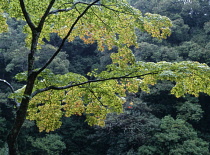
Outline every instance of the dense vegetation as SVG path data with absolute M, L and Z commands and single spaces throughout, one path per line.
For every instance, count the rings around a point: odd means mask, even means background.
M 121 115 L 113 114 L 109 114 L 106 120 L 106 125 L 102 127 L 95 126 L 91 127 L 85 122 L 85 116 L 79 116 L 76 114 L 70 117 L 62 118 L 62 127 L 50 133 L 40 132 L 33 121 L 26 120 L 18 139 L 18 146 L 21 154 L 37 154 L 92 155 L 120 155 L 165 155 L 169 154 L 174 155 L 180 154 L 185 155 L 209 155 L 210 131 L 210 98 L 207 94 L 201 93 L 199 97 L 188 95 L 178 98 L 170 94 L 170 90 L 174 86 L 174 82 L 162 81 L 154 86 L 150 86 L 151 90 L 149 94 L 139 90 L 138 93 L 128 93 L 127 102 L 123 105 L 124 111 Z M 137 31 L 139 48 L 130 47 L 138 60 L 148 62 L 157 62 L 161 61 L 174 62 L 179 62 L 185 60 L 196 61 L 210 65 L 210 13 L 210 5 L 208 0 L 201 1 L 197 0 L 184 2 L 176 0 L 130 0 L 131 5 L 145 13 L 147 12 L 154 13 L 169 17 L 173 21 L 172 35 L 165 40 L 160 40 L 153 38 L 145 32 Z M 78 73 L 84 75 L 97 67 L 99 71 L 103 71 L 107 65 L 111 63 L 110 54 L 115 53 L 117 49 L 110 50 L 106 49 L 102 52 L 98 51 L 96 43 L 92 44 L 85 44 L 81 39 L 77 39 L 68 43 L 64 46 L 59 54 L 49 67 L 56 74 L 64 74 L 70 72 Z M 24 57 L 29 51 L 25 46 L 25 36 L 22 32 L 25 22 L 12 18 L 8 19 L 9 31 L 0 35 L 0 79 L 4 79 L 12 83 L 15 89 L 19 89 L 23 86 L 13 78 L 16 74 L 26 70 L 27 63 Z M 6 98 L 12 90 L 1 83 L 0 88 L 0 155 L 9 152 L 5 146 L 6 135 L 11 128 L 14 120 L 15 111 L 13 105 L 14 100 Z M 44 40 L 45 43 L 36 55 L 37 63 L 35 64 L 37 67 L 45 63 L 48 57 L 52 55 L 56 48 L 62 40 L 55 32 L 50 35 L 50 41 Z

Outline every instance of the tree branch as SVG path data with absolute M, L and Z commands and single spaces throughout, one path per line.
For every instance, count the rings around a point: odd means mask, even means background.
M 62 5 L 71 4 L 73 5 L 69 8 L 61 9 L 54 10 L 49 12 L 49 14 L 55 14 L 61 12 L 66 12 L 71 10 L 74 9 L 77 4 L 81 4 L 90 5 L 90 3 L 82 2 L 77 2 L 73 3 L 65 3 Z M 101 4 L 96 4 L 98 1 L 96 3 L 94 2 L 93 1 L 94 4 L 92 5 L 96 5 L 101 6 Z
M 0 78 L 0 82 L 2 82 L 6 84 L 10 89 L 12 92 L 13 93 L 15 93 L 14 89 L 10 83 L 5 80 L 1 79 Z M 16 105 L 15 105 L 17 109 L 20 105 L 21 104 L 17 102 L 15 98 L 14 101 Z
M 54 10 L 49 12 L 49 14 L 56 14 L 60 12 L 66 12 L 71 10 L 74 9 L 77 4 L 82 3 L 84 2 L 77 2 L 75 3 L 65 3 L 62 5 L 69 4 L 73 4 L 71 8 L 60 9 Z
M 42 29 L 44 24 L 45 20 L 47 17 L 52 7 L 55 2 L 55 0 L 52 0 L 49 4 L 47 9 L 46 10 L 39 23 L 38 28 L 40 31 Z
M 31 20 L 31 18 L 30 18 L 25 6 L 24 0 L 19 0 L 22 11 L 25 19 L 27 23 L 31 29 L 31 30 L 35 29 L 35 26 Z
M 77 4 L 81 4 L 90 5 L 90 3 L 82 2 L 78 2 L 74 3 L 65 3 L 62 5 L 69 4 L 73 4 L 72 7 L 63 9 L 59 9 L 55 10 L 49 12 L 49 14 L 56 14 L 60 12 L 66 12 L 74 9 Z M 125 13 L 126 12 L 119 11 L 111 8 L 108 6 L 114 6 L 116 5 L 111 5 L 97 4 L 92 4 L 98 6 L 102 6 L 112 11 L 121 13 Z
M 68 38 L 72 32 L 73 30 L 73 29 L 80 19 L 81 18 L 83 17 L 85 13 L 89 10 L 89 8 L 99 1 L 101 0 L 95 0 L 95 1 L 88 5 L 84 11 L 80 14 L 72 25 L 67 34 L 63 39 L 61 43 L 61 44 L 57 50 L 53 55 L 46 63 L 45 65 L 36 72 L 38 74 L 42 72 L 43 70 L 47 68 L 47 67 L 54 59 L 61 50 L 65 42 Z
M 139 78 L 143 76 L 154 74 L 156 74 L 160 72 L 158 71 L 156 72 L 151 73 L 147 73 L 140 75 L 132 76 L 128 76 L 131 74 L 128 74 L 124 76 L 118 77 L 114 77 L 103 79 L 89 80 L 84 82 L 73 84 L 72 83 L 68 85 L 59 87 L 54 86 L 50 86 L 42 89 L 39 89 L 33 92 L 31 96 L 32 97 L 33 97 L 38 94 L 49 90 L 62 90 L 67 89 L 73 87 L 79 86 L 92 83 L 105 81 L 112 80 L 126 79 L 135 78 Z

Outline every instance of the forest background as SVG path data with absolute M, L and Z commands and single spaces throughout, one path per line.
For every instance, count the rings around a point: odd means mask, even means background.
M 68 118 L 63 118 L 61 128 L 49 133 L 44 132 L 40 132 L 33 121 L 26 121 L 18 139 L 18 144 L 21 154 L 67 154 L 78 155 L 97 154 L 120 155 L 139 154 L 143 155 L 166 154 L 193 154 L 198 155 L 202 154 L 206 155 L 209 154 L 210 131 L 210 108 L 209 104 L 210 98 L 207 94 L 202 94 L 198 97 L 187 95 L 185 97 L 177 98 L 169 93 L 174 84 L 173 82 L 163 81 L 151 87 L 151 92 L 148 94 L 142 91 L 134 94 L 128 94 L 127 102 L 124 105 L 124 113 L 118 115 L 110 113 L 107 119 L 105 127 L 91 127 L 86 124 L 84 116 L 79 116 L 75 115 Z M 154 13 L 169 17 L 173 22 L 172 35 L 165 40 L 160 40 L 153 38 L 147 33 L 138 31 L 138 38 L 139 48 L 132 48 L 133 52 L 138 60 L 148 62 L 160 62 L 158 61 L 179 62 L 185 60 L 197 61 L 203 63 L 210 64 L 210 5 L 208 0 L 183 1 L 171 0 L 131 0 L 131 5 L 145 13 L 147 12 Z M 107 65 L 111 63 L 110 54 L 117 51 L 116 49 L 108 50 L 101 52 L 97 50 L 97 44 L 84 44 L 82 40 L 78 39 L 74 41 L 66 44 L 62 49 L 62 51 L 49 67 L 55 74 L 63 74 L 69 72 L 78 73 L 84 75 L 97 68 L 99 71 L 103 71 Z M 17 89 L 23 87 L 12 78 L 18 73 L 26 70 L 27 63 L 24 58 L 28 51 L 25 45 L 25 34 L 22 33 L 22 29 L 25 23 L 12 18 L 8 22 L 10 27 L 9 32 L 0 34 L 0 78 L 8 81 Z M 10 93 L 10 89 L 5 85 L 0 84 L 0 89 L 0 137 L 0 154 L 6 154 L 8 150 L 5 147 L 6 136 L 13 123 L 14 115 L 12 100 L 8 100 L 7 97 Z M 45 54 L 36 55 L 40 64 L 43 64 L 61 42 L 61 40 L 55 33 L 50 36 L 50 41 L 45 40 L 46 44 L 42 48 Z

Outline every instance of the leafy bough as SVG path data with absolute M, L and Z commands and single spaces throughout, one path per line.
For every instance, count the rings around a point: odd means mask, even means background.
M 160 80 L 167 80 L 175 82 L 175 84 L 171 91 L 176 97 L 180 97 L 186 94 L 191 94 L 197 97 L 201 91 L 209 95 L 210 95 L 210 68 L 205 64 L 198 63 L 198 62 L 185 61 L 183 62 L 161 62 L 155 63 L 149 62 L 136 62 L 131 65 L 123 66 L 123 68 L 119 67 L 119 64 L 112 64 L 108 66 L 109 69 L 100 73 L 93 72 L 88 74 L 95 80 L 89 80 L 85 77 L 81 75 L 73 73 L 69 73 L 62 75 L 54 75 L 50 70 L 46 70 L 41 73 L 36 81 L 29 105 L 28 114 L 27 118 L 36 121 L 40 131 L 52 131 L 60 127 L 62 123 L 60 119 L 64 116 L 68 117 L 72 115 L 85 115 L 87 119 L 85 120 L 91 125 L 99 125 L 103 126 L 107 114 L 113 112 L 122 113 L 123 109 L 122 105 L 125 103 L 126 91 L 134 93 L 138 92 L 140 90 L 148 92 L 150 91 L 149 86 L 154 85 Z M 23 80 L 23 73 L 21 73 L 15 77 L 20 80 Z M 24 89 L 20 89 L 14 96 L 20 96 Z

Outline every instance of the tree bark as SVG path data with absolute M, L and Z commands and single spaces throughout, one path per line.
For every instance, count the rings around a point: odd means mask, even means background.
M 16 145 L 17 138 L 20 132 L 22 126 L 26 118 L 27 111 L 28 107 L 29 99 L 30 101 L 30 96 L 32 92 L 34 86 L 34 82 L 36 78 L 36 74 L 31 74 L 28 78 L 27 84 L 24 95 L 25 94 L 23 98 L 20 106 L 17 112 L 16 113 L 16 118 L 12 129 L 7 137 L 7 142 L 9 149 L 9 154 L 12 155 L 17 155 L 19 154 L 17 144 Z
M 32 39 L 31 50 L 28 56 L 28 74 L 26 86 L 19 109 L 17 110 L 16 115 L 15 121 L 13 126 L 7 137 L 7 142 L 9 150 L 9 154 L 12 155 L 18 155 L 19 153 L 17 143 L 17 138 L 20 132 L 22 126 L 26 118 L 28 106 L 32 92 L 34 87 L 34 83 L 38 74 L 37 72 L 33 71 L 34 69 L 34 54 L 36 53 L 38 41 L 40 35 L 40 31 L 36 31 L 38 30 L 36 28 L 32 30 Z

